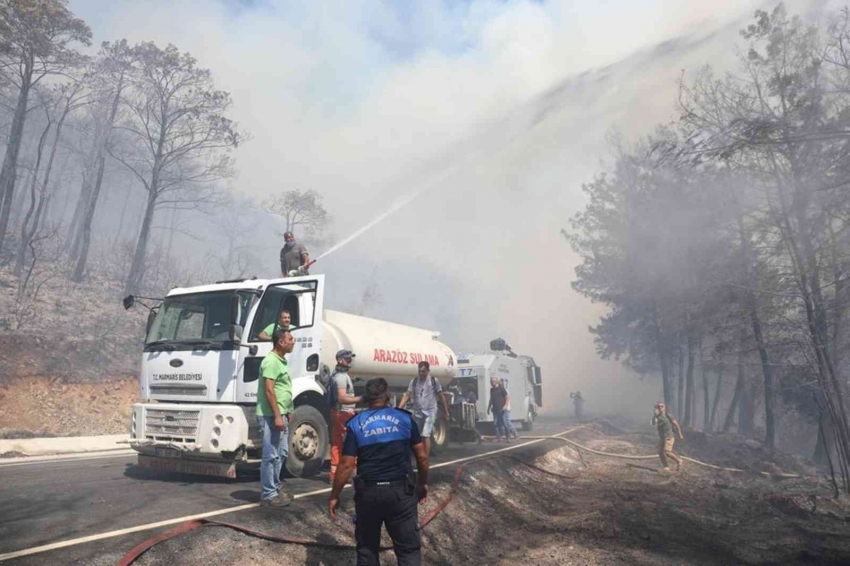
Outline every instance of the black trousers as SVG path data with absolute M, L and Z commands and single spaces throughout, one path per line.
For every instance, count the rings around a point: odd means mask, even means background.
M 379 553 L 382 525 L 386 525 L 386 529 L 394 544 L 394 550 L 399 566 L 421 566 L 421 539 L 418 520 L 418 502 L 415 494 L 408 494 L 404 485 L 357 485 L 355 495 L 356 524 L 355 533 L 357 552 L 357 566 L 379 566 Z

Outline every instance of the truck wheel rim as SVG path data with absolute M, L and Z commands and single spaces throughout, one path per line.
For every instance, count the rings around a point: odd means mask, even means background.
M 296 454 L 301 460 L 314 458 L 318 450 L 319 436 L 317 431 L 310 423 L 301 423 L 294 432 L 293 443 L 296 450 Z
M 434 442 L 440 446 L 444 440 L 445 429 L 441 420 L 436 422 L 433 430 Z

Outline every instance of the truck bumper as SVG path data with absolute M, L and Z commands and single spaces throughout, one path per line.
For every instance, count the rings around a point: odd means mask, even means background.
M 136 403 L 132 408 L 130 431 L 130 446 L 144 456 L 171 461 L 209 460 L 223 464 L 241 458 L 247 449 L 254 448 L 252 438 L 256 438 L 257 423 L 253 407 L 244 407 L 236 405 L 208 405 L 165 403 Z
M 226 462 L 221 462 L 210 460 L 183 459 L 181 455 L 161 457 L 139 454 L 138 463 L 140 467 L 151 469 L 163 472 L 180 473 L 221 477 L 236 478 L 236 461 Z

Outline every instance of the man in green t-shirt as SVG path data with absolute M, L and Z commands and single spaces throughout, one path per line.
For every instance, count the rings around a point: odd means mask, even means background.
M 282 491 L 281 470 L 288 454 L 288 422 L 293 410 L 292 388 L 291 377 L 285 355 L 293 351 L 294 339 L 289 329 L 279 328 L 273 332 L 273 349 L 261 362 L 257 395 L 256 414 L 262 431 L 263 445 L 260 473 L 261 485 L 261 505 L 280 507 L 287 506 L 294 499 L 288 491 Z
M 291 316 L 290 312 L 285 310 L 280 312 L 279 319 L 277 324 L 278 328 L 289 330 L 296 328 L 291 323 Z M 262 332 L 257 337 L 262 340 L 270 340 L 273 331 L 275 327 L 275 322 L 265 327 Z
M 656 426 L 659 434 L 659 456 L 665 472 L 669 470 L 667 458 L 674 460 L 677 464 L 677 472 L 681 469 L 681 460 L 672 452 L 675 441 L 674 432 L 681 441 L 683 437 L 679 424 L 674 417 L 668 414 L 664 402 L 656 403 L 655 411 L 652 418 L 651 423 Z

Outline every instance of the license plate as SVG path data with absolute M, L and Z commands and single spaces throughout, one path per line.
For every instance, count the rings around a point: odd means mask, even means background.
M 235 463 L 221 462 L 208 462 L 197 460 L 191 460 L 167 458 L 161 458 L 139 454 L 138 461 L 139 466 L 164 472 L 190 474 L 211 476 L 232 478 L 236 478 L 236 470 Z
M 157 457 L 168 458 L 174 458 L 178 459 L 181 458 L 181 454 L 179 450 L 167 448 L 155 448 L 155 454 Z

